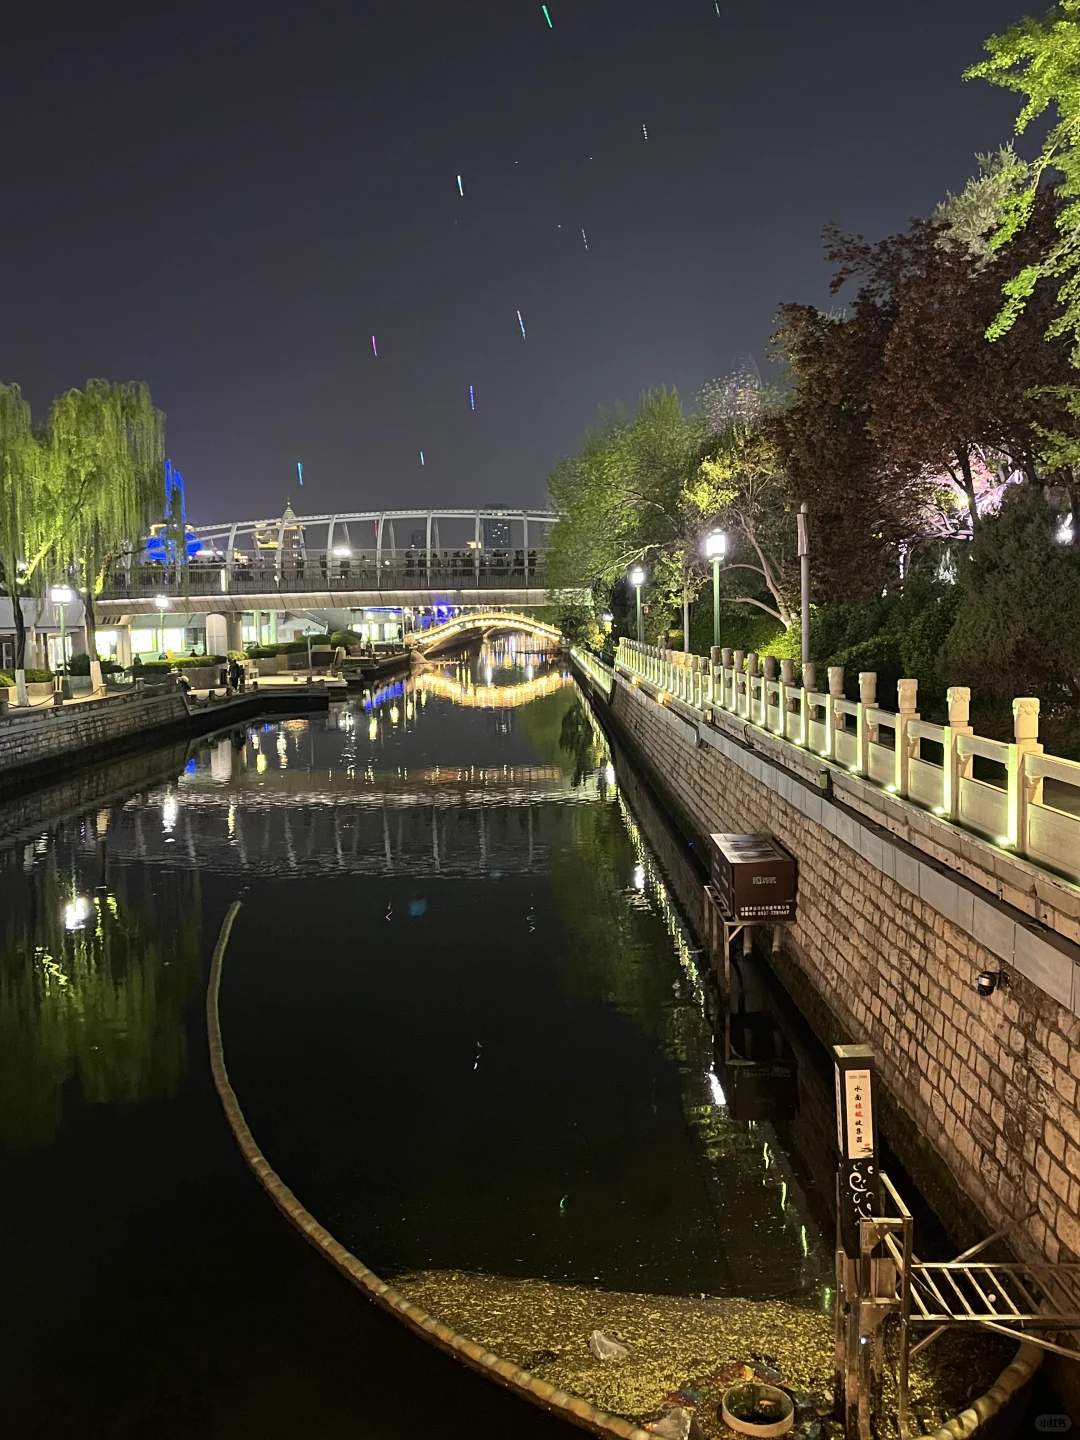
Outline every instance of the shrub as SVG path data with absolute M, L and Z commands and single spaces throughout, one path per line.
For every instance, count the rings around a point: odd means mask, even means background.
M 253 659 L 268 658 L 281 654 L 307 652 L 307 640 L 302 641 L 278 642 L 271 644 L 250 646 L 247 651 L 248 657 Z
M 168 672 L 174 669 L 195 669 L 207 667 L 221 667 L 227 663 L 226 657 L 218 655 L 180 658 L 174 660 L 158 660 L 144 661 L 138 669 L 149 672 L 157 673 Z
M 53 673 L 47 669 L 27 669 L 25 673 L 27 683 L 43 684 L 53 681 Z M 0 672 L 0 688 L 9 687 L 14 687 L 16 683 L 15 675 L 13 671 Z
M 91 657 L 88 653 L 72 655 L 67 666 L 69 676 L 89 676 L 91 672 Z M 110 659 L 102 659 L 100 663 L 103 674 L 111 674 L 123 668 L 117 662 Z
M 347 650 L 351 647 L 361 643 L 361 638 L 358 633 L 350 630 L 339 630 L 328 637 L 328 642 L 332 648 L 341 647 Z

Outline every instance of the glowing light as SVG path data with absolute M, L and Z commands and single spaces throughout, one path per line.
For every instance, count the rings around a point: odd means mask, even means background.
M 543 4 L 541 8 L 545 19 L 550 29 L 553 28 L 553 23 L 547 5 Z
M 178 814 L 178 802 L 174 796 L 167 796 L 163 804 L 162 815 L 163 832 L 170 833 L 175 827 Z
M 377 738 L 378 728 L 377 718 L 373 715 L 370 720 L 368 730 L 368 734 L 369 740 L 373 741 Z
M 805 1259 L 808 1255 L 808 1238 L 806 1226 L 802 1226 L 800 1230 L 802 1250 Z
M 937 806 L 933 808 L 935 814 L 941 816 L 945 816 L 947 812 L 944 806 Z
M 75 898 L 64 907 L 64 925 L 67 930 L 72 931 L 83 928 L 89 919 L 91 912 L 91 901 L 86 897 L 81 896 Z
M 1002 847 L 1010 847 L 1013 843 L 1008 836 L 999 836 L 997 842 Z
M 588 251 L 588 246 L 586 234 L 584 227 L 581 231 L 585 250 Z
M 423 450 L 420 450 L 419 453 L 420 463 L 422 467 L 425 465 L 425 459 Z
M 707 1074 L 707 1078 L 714 1103 L 718 1106 L 727 1106 L 726 1098 L 720 1082 L 714 1070 L 710 1070 Z
M 526 330 L 520 309 L 516 312 L 523 338 L 526 338 Z
M 459 194 L 463 197 L 464 193 L 462 176 L 459 174 L 457 177 L 457 182 L 459 190 Z
M 639 892 L 643 892 L 645 888 L 645 872 L 643 864 L 638 863 L 635 867 L 633 875 L 633 888 Z
M 470 402 L 470 406 L 471 410 L 475 411 L 475 402 L 474 387 L 470 384 L 469 390 Z
M 302 462 L 298 461 L 297 462 L 298 481 L 301 487 L 303 486 L 303 477 Z
M 377 357 L 378 355 L 376 340 L 376 336 L 373 334 L 371 337 L 371 342 L 374 355 Z
M 615 784 L 616 777 L 614 764 L 608 762 L 605 768 L 604 776 L 605 782 L 609 785 Z
M 333 553 L 336 557 L 345 558 L 351 558 L 352 553 L 350 547 L 335 547 Z
M 643 122 L 642 128 L 644 137 L 646 142 L 648 142 L 648 134 L 646 125 Z
M 261 750 L 257 753 L 256 762 L 256 772 L 261 775 L 266 771 L 268 763 L 266 753 Z

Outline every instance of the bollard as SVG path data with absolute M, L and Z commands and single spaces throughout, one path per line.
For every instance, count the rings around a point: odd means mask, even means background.
M 912 754 L 918 751 L 920 741 L 910 739 L 908 733 L 909 724 L 920 719 L 916 709 L 918 683 L 916 679 L 903 678 L 898 681 L 898 706 L 894 736 L 894 783 L 899 794 L 906 797 L 908 790 L 909 767 Z

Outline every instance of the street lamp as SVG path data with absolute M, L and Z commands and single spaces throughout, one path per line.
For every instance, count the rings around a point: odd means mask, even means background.
M 726 534 L 717 528 L 705 536 L 703 546 L 704 554 L 707 559 L 712 561 L 713 571 L 713 597 L 714 611 L 713 642 L 714 648 L 720 645 L 720 564 L 726 553 Z
M 631 584 L 635 587 L 636 597 L 637 637 L 638 643 L 643 643 L 644 634 L 641 590 L 646 578 L 643 568 L 639 564 L 631 570 L 628 577 Z
M 164 613 L 170 606 L 170 602 L 169 597 L 163 594 L 158 594 L 154 599 L 154 603 L 159 612 L 159 620 L 158 633 L 159 641 L 158 654 L 164 653 L 163 632 L 163 625 Z
M 59 585 L 50 588 L 50 600 L 58 608 L 60 625 L 61 661 L 61 680 L 60 687 L 62 698 L 70 698 L 70 686 L 67 675 L 66 633 L 65 628 L 65 606 L 71 603 L 74 599 L 74 592 L 69 586 Z

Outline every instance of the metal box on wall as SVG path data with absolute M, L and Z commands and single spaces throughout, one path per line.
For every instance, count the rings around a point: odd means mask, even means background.
M 780 923 L 794 921 L 796 917 L 796 876 L 794 859 L 771 837 L 764 835 L 712 834 L 711 867 L 713 882 L 722 906 L 735 921 L 743 923 Z

